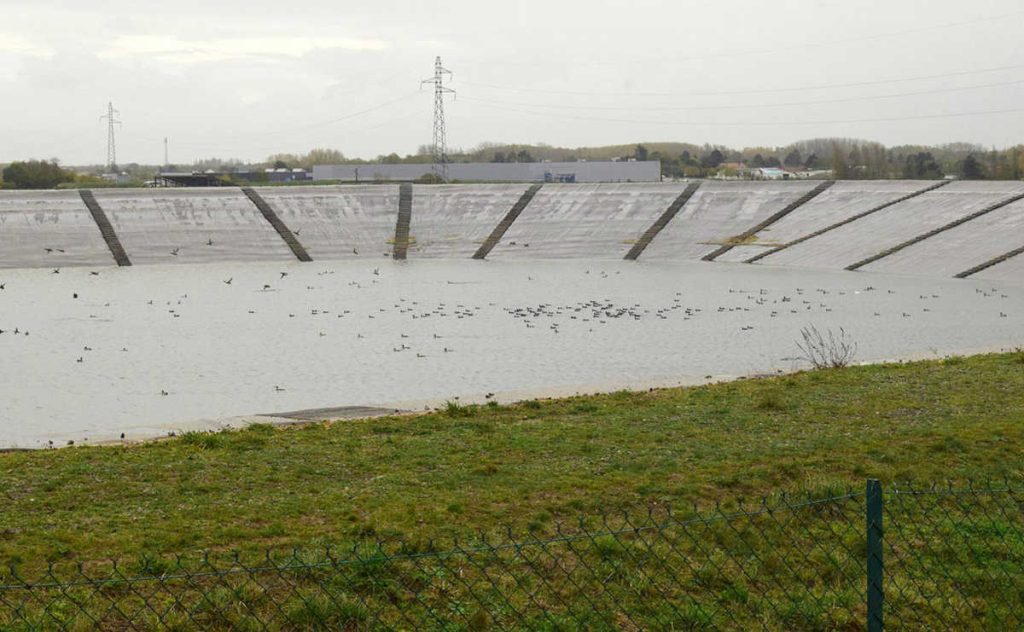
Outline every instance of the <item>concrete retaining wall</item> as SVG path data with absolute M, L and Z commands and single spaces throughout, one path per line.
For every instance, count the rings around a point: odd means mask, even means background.
M 92 216 L 77 191 L 0 191 L 0 268 L 29 268 L 75 266 L 106 266 L 114 264 L 114 260 Z

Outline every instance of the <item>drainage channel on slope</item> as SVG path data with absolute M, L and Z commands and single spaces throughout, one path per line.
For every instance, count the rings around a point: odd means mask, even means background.
M 397 219 L 394 237 L 393 254 L 393 259 L 398 260 L 404 260 L 407 258 L 412 210 L 412 195 L 413 197 L 412 185 L 408 183 L 400 184 L 399 195 L 399 202 Z
M 965 271 L 954 275 L 954 278 L 967 278 L 982 271 L 1020 255 L 1024 254 L 1024 246 L 1022 246 L 984 262 Z
M 950 180 L 944 180 L 920 190 L 892 200 L 863 212 L 849 217 L 839 222 L 835 223 L 786 243 L 756 255 L 743 262 L 749 264 L 811 239 L 819 236 L 900 203 L 932 191 L 949 184 Z
M 678 213 L 694 194 L 700 186 L 699 182 L 689 184 L 686 188 L 670 205 L 662 214 L 644 233 L 625 256 L 624 260 L 636 260 L 653 240 Z
M 913 238 L 848 266 L 844 269 L 854 271 L 864 266 L 884 258 L 920 242 L 946 231 L 978 218 L 1020 200 L 1024 199 L 1024 194 L 1018 194 L 960 218 L 937 228 L 924 233 Z
M 95 197 L 92 191 L 88 189 L 81 189 L 79 193 L 81 198 L 87 207 L 90 213 L 118 266 L 131 266 L 132 264 L 107 216 Z
M 299 261 L 310 262 L 313 260 L 292 232 L 278 216 L 271 206 L 253 189 L 249 187 L 242 187 L 241 190 L 253 203 L 261 212 L 264 217 L 273 227 L 282 239 L 289 247 Z
M 781 210 L 750 229 L 733 238 L 734 242 L 741 243 L 788 215 L 836 183 L 833 179 L 823 182 Z M 711 253 L 702 257 L 703 261 L 713 261 L 718 257 L 734 248 L 736 243 L 725 245 Z
M 471 258 L 480 260 L 484 259 L 499 242 L 506 232 L 516 220 L 522 212 L 541 188 L 542 184 L 535 184 L 525 191 L 519 199 L 502 219 L 495 227 L 487 238 Z

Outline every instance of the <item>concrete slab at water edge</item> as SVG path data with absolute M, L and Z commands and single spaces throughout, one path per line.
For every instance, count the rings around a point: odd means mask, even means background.
M 736 248 L 718 257 L 718 261 L 741 262 L 768 249 L 782 245 L 892 201 L 934 185 L 935 181 L 883 180 L 879 181 L 838 181 L 832 186 L 791 213 L 755 235 L 749 247 Z
M 336 186 L 271 187 L 256 188 L 257 192 L 274 208 L 281 219 L 296 235 L 314 260 L 363 259 L 391 256 L 399 203 L 399 185 L 340 185 Z M 414 226 L 416 214 L 414 210 L 413 217 Z
M 530 187 L 530 183 L 507 184 L 453 185 L 414 185 L 413 190 L 409 253 L 409 258 L 438 258 L 461 259 L 471 257 L 505 215 Z
M 688 183 L 627 184 L 545 184 L 491 252 L 487 258 L 508 260 L 573 258 L 598 259 L 622 259 L 633 244 L 685 189 Z
M 294 260 L 293 254 L 256 207 L 239 189 L 232 187 L 185 189 L 98 189 L 93 192 L 97 201 L 106 213 L 126 252 L 134 264 L 173 263 L 203 263 L 233 261 L 283 261 Z
M 1024 191 L 1024 182 L 955 182 L 948 185 L 905 201 L 769 256 L 760 262 L 766 264 L 841 269 L 974 212 Z
M 67 266 L 110 266 L 116 264 L 92 216 L 77 191 L 0 191 L 0 268 L 55 268 Z
M 677 215 L 652 242 L 641 256 L 641 260 L 697 260 L 721 247 L 760 222 L 770 217 L 812 190 L 821 181 L 779 182 L 725 182 L 707 181 L 701 186 Z
M 888 272 L 934 276 L 953 276 L 1011 250 L 1024 246 L 1024 201 L 1018 201 L 935 235 L 867 265 L 861 269 L 868 271 Z

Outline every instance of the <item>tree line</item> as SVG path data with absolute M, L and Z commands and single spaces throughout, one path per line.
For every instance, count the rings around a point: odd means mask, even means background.
M 1018 180 L 1024 178 L 1024 144 L 999 150 L 966 143 L 955 143 L 933 146 L 904 145 L 888 147 L 873 141 L 844 138 L 816 138 L 777 147 L 749 147 L 738 149 L 720 145 L 662 142 L 575 148 L 557 147 L 545 144 L 515 144 L 483 143 L 469 150 L 457 149 L 448 153 L 449 162 L 573 162 L 581 160 L 659 160 L 664 178 L 743 177 L 756 168 L 778 168 L 840 179 L 939 179 L 949 176 L 967 179 Z M 119 168 L 137 186 L 161 170 L 212 170 L 221 172 L 262 171 L 267 168 L 302 168 L 310 171 L 316 164 L 424 164 L 433 161 L 430 145 L 421 145 L 415 153 L 402 156 L 396 153 L 383 154 L 371 159 L 350 159 L 337 149 L 315 148 L 304 154 L 275 154 L 260 162 L 213 158 L 195 161 L 192 165 L 160 166 L 129 164 Z M 106 170 L 100 166 L 64 168 L 54 159 L 12 162 L 0 171 L 0 187 L 26 189 L 52 188 L 66 186 L 109 186 L 110 182 L 98 177 Z

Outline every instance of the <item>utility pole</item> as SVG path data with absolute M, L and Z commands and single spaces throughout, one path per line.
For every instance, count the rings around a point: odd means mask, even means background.
M 168 150 L 168 138 L 165 136 L 163 140 L 164 144 L 164 161 L 163 163 L 165 168 L 169 167 Z
M 116 119 L 116 115 L 121 113 L 113 107 L 112 102 L 108 102 L 108 110 L 106 115 L 100 117 L 100 120 L 107 119 L 108 125 L 107 160 L 107 164 L 108 170 L 113 174 L 116 170 L 116 158 L 115 135 L 114 129 L 116 125 L 120 125 L 121 121 Z
M 444 111 L 444 95 L 448 93 L 455 94 L 454 90 L 444 86 L 444 76 L 453 74 L 442 66 L 441 57 L 437 56 L 435 62 L 435 72 L 434 77 L 421 82 L 421 86 L 425 84 L 433 84 L 435 93 L 434 108 L 433 143 L 432 147 L 433 161 L 433 172 L 443 182 L 447 182 L 447 166 L 448 160 L 446 140 L 446 129 Z

